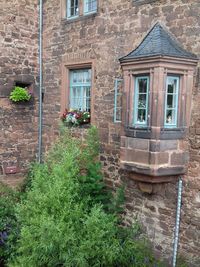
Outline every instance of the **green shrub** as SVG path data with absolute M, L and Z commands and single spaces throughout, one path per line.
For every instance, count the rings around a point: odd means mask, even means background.
M 118 225 L 117 209 L 121 204 L 116 198 L 112 198 L 112 194 L 105 190 L 98 160 L 98 151 L 99 145 L 96 131 L 93 127 L 89 132 L 89 135 L 86 143 L 81 143 L 79 140 L 73 139 L 69 134 L 63 135 L 50 151 L 43 165 L 34 165 L 32 169 L 32 182 L 27 193 L 27 195 L 17 209 L 17 216 L 22 226 L 20 236 L 18 243 L 17 256 L 9 262 L 9 266 L 52 267 L 58 266 L 75 267 L 103 267 L 105 266 L 114 267 L 118 266 L 123 267 L 149 267 L 154 266 L 155 261 L 149 248 L 145 242 L 138 239 L 138 228 L 126 229 Z
M 12 102 L 28 101 L 30 100 L 31 96 L 32 95 L 28 92 L 26 88 L 18 87 L 20 86 L 15 86 L 13 90 L 10 94 L 10 100 L 14 101 Z
M 16 220 L 15 211 L 15 203 L 19 201 L 19 197 L 18 193 L 11 189 L 0 183 L 0 265 L 4 263 L 13 253 L 14 249 L 18 236 L 19 228 L 18 224 Z

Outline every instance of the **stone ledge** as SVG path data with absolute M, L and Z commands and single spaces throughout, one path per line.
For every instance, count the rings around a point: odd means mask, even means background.
M 147 4 L 149 4 L 153 3 L 157 1 L 158 3 L 158 0 L 133 0 L 133 5 L 136 6 Z
M 79 22 L 81 22 L 88 19 L 94 19 L 98 14 L 98 12 L 93 12 L 95 13 L 92 13 L 81 15 L 77 17 L 73 18 L 70 19 L 66 17 L 62 18 L 62 22 L 67 25 L 68 24 Z
M 137 164 L 139 163 L 121 161 L 120 164 L 120 168 L 127 171 L 144 175 L 144 177 L 140 177 L 138 180 L 142 181 L 151 182 L 151 180 L 158 183 L 163 182 L 171 181 L 172 180 L 171 176 L 177 176 L 183 174 L 185 174 L 186 170 L 185 166 L 169 166 L 155 165 Z M 146 175 L 149 176 L 151 177 L 147 179 L 146 179 Z M 137 176 L 136 179 L 137 181 Z

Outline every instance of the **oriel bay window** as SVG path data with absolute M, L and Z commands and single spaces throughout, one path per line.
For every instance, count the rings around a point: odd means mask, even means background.
M 69 105 L 70 109 L 72 109 L 82 111 L 86 111 L 90 112 L 91 89 L 91 69 L 80 69 L 78 70 L 70 70 L 70 86 Z
M 187 135 L 190 121 L 193 80 L 197 59 L 195 55 L 183 49 L 169 32 L 160 23 L 156 23 L 136 49 L 135 49 L 126 56 L 120 59 L 123 75 L 124 83 L 122 104 L 123 102 L 122 113 L 121 142 L 120 155 L 121 168 L 129 172 L 130 177 L 135 180 L 153 183 L 167 182 L 186 172 L 188 156 L 185 143 L 187 139 Z

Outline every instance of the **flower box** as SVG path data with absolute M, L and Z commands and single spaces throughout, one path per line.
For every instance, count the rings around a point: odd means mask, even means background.
M 70 110 L 69 111 L 66 109 L 63 114 L 61 118 L 61 119 L 66 126 L 70 127 L 74 127 L 84 125 L 86 125 L 90 123 L 90 113 L 88 111 Z

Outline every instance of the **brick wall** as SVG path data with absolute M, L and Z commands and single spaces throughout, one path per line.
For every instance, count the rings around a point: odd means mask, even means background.
M 148 31 L 157 21 L 161 21 L 186 49 L 200 56 L 200 39 L 199 35 L 200 29 L 200 5 L 198 0 L 190 0 L 148 1 L 143 1 L 144 4 L 136 5 L 136 1 L 121 0 L 99 1 L 98 14 L 86 17 L 82 17 L 74 21 L 68 21 L 62 17 L 59 0 L 49 0 L 45 5 L 45 38 L 45 73 L 44 124 L 45 130 L 44 139 L 46 146 L 50 144 L 57 132 L 60 113 L 61 94 L 65 81 L 62 75 L 63 71 L 63 65 L 78 64 L 92 61 L 94 65 L 94 82 L 92 93 L 94 102 L 93 106 L 92 121 L 98 126 L 101 140 L 101 159 L 107 184 L 113 188 L 124 182 L 126 186 L 126 211 L 125 222 L 129 223 L 137 217 L 142 223 L 156 251 L 170 260 L 172 253 L 173 229 L 174 231 L 177 194 L 177 186 L 176 181 L 152 187 L 153 194 L 142 193 L 137 183 L 130 179 L 127 174 L 119 169 L 120 125 L 113 123 L 114 93 L 114 79 L 122 75 L 118 59 L 134 49 L 141 41 Z M 190 133 L 187 139 L 190 151 L 190 157 L 188 174 L 184 176 L 184 184 L 180 241 L 180 253 L 193 263 L 200 257 L 200 233 L 199 229 L 200 211 L 200 178 L 199 174 L 200 164 L 199 148 L 200 140 L 200 114 L 199 110 L 200 96 L 199 73 L 198 71 L 193 91 L 192 114 Z
M 38 29 L 37 6 L 37 1 L 33 0 L 24 1 L 24 0 L 9 1 L 3 0 L 0 4 L 0 85 L 0 124 L 1 128 L 0 135 L 0 180 L 13 185 L 20 181 L 23 173 L 27 168 L 27 166 L 35 157 L 37 142 L 37 112 L 36 108 L 37 97 L 36 82 L 38 70 L 37 62 L 38 60 L 38 45 L 37 33 Z M 9 95 L 16 82 L 26 84 L 32 85 L 34 96 L 30 103 L 24 104 L 12 104 L 9 100 Z M 17 168 L 17 175 L 6 175 L 6 167 L 13 167 Z

